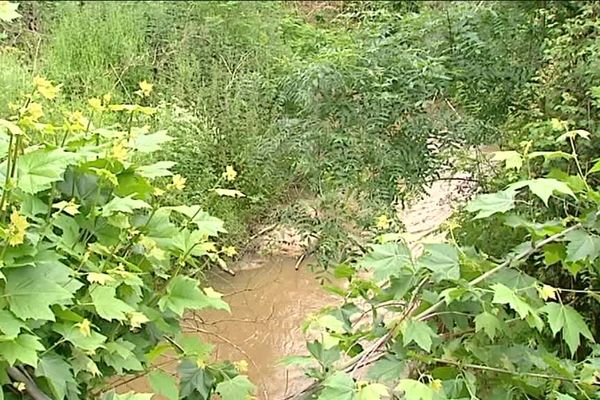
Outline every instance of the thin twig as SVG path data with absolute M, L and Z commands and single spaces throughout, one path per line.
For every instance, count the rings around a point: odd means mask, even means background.
M 227 338 L 215 332 L 210 331 L 196 326 L 186 326 L 186 328 L 190 328 L 198 332 L 206 334 L 211 335 L 226 343 L 234 348 L 239 352 L 250 362 L 257 372 L 261 371 L 258 366 L 252 358 L 239 346 Z M 268 400 L 268 395 L 265 389 L 262 394 L 265 396 L 265 400 Z M 265 383 L 263 379 L 262 385 L 266 388 Z

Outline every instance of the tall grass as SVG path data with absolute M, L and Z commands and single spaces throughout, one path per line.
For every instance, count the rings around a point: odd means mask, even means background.
M 45 39 L 42 62 L 42 68 L 47 76 L 63 84 L 63 93 L 72 99 L 93 97 L 105 92 L 114 92 L 125 97 L 138 81 L 148 76 L 151 71 L 152 62 L 146 40 L 146 22 L 140 3 L 104 2 L 62 2 L 56 4 L 47 17 L 45 29 L 49 32 Z

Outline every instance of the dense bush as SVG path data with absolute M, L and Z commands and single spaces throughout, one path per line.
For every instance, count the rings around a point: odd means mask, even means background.
M 232 400 L 252 390 L 252 385 L 229 363 L 206 364 L 212 347 L 182 333 L 179 321 L 185 311 L 207 308 L 229 309 L 213 289 L 200 289 L 196 280 L 186 276 L 189 270 L 198 271 L 204 259 L 218 261 L 223 253 L 211 239 L 224 232 L 223 222 L 203 211 L 199 205 L 181 205 L 165 203 L 165 193 L 184 189 L 185 178 L 171 173 L 172 162 L 145 163 L 147 156 L 172 139 L 166 132 L 153 129 L 155 108 L 133 104 L 113 104 L 109 96 L 91 98 L 85 112 L 57 112 L 53 102 L 60 88 L 44 78 L 36 77 L 27 97 L 18 101 L 13 114 L 0 121 L 0 176 L 1 180 L 0 217 L 2 279 L 0 320 L 0 383 L 38 399 L 40 390 L 57 399 L 76 399 L 97 397 L 112 387 L 107 380 L 124 374 L 146 372 L 155 358 L 170 348 L 179 355 L 181 376 L 178 389 L 175 379 L 159 372 L 149 375 L 158 391 L 172 398 L 205 398 L 215 391 Z M 152 86 L 143 81 L 136 94 L 142 102 L 152 92 Z M 108 127 L 99 124 L 110 114 L 116 122 Z M 104 399 L 132 398 L 105 392 Z

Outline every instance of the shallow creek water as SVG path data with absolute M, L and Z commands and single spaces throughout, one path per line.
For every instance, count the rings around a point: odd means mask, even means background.
M 287 355 L 307 354 L 304 336 L 301 329 L 302 322 L 309 314 L 336 301 L 324 291 L 313 273 L 304 264 L 296 271 L 294 258 L 282 257 L 259 260 L 245 260 L 234 276 L 219 272 L 210 272 L 207 277 L 207 285 L 224 294 L 224 298 L 230 305 L 231 313 L 220 311 L 201 312 L 199 316 L 203 319 L 202 329 L 214 334 L 201 334 L 203 339 L 216 345 L 214 354 L 216 359 L 245 360 L 248 364 L 248 375 L 257 387 L 256 397 L 261 400 L 280 400 L 306 386 L 307 382 L 298 368 L 288 368 L 278 365 L 278 360 Z M 150 391 L 145 378 L 139 378 L 122 387 L 125 391 L 130 390 L 141 392 Z M 174 372 L 176 364 L 167 362 L 163 368 L 166 372 Z

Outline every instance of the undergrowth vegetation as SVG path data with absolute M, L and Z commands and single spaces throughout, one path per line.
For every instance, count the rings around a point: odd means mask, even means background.
M 196 281 L 209 264 L 224 268 L 258 223 L 287 221 L 316 238 L 315 255 L 347 284 L 330 283 L 327 288 L 343 298 L 343 307 L 325 310 L 306 324 L 307 331 L 320 331 L 320 339 L 307 344 L 311 356 L 288 359 L 289 363 L 311 364 L 307 372 L 316 382 L 296 397 L 315 395 L 319 400 L 440 399 L 598 399 L 598 261 L 600 257 L 598 171 L 600 90 L 597 4 L 578 2 L 366 2 L 54 2 L 0 3 L 0 167 L 1 193 L 0 374 L 4 397 L 146 399 L 153 395 L 118 395 L 108 390 L 115 376 L 149 373 L 152 362 L 169 349 L 180 358 L 178 379 L 156 370 L 149 375 L 153 390 L 168 398 L 239 400 L 254 393 L 241 365 L 210 361 L 210 346 L 183 335 L 180 322 L 185 309 L 228 308 L 217 293 Z M 420 256 L 403 241 L 395 210 L 410 203 L 430 181 L 450 176 L 460 168 L 490 191 L 477 197 L 448 224 L 449 243 L 428 245 Z M 484 144 L 501 146 L 487 171 L 470 155 Z M 297 198 L 317 206 L 309 213 Z

